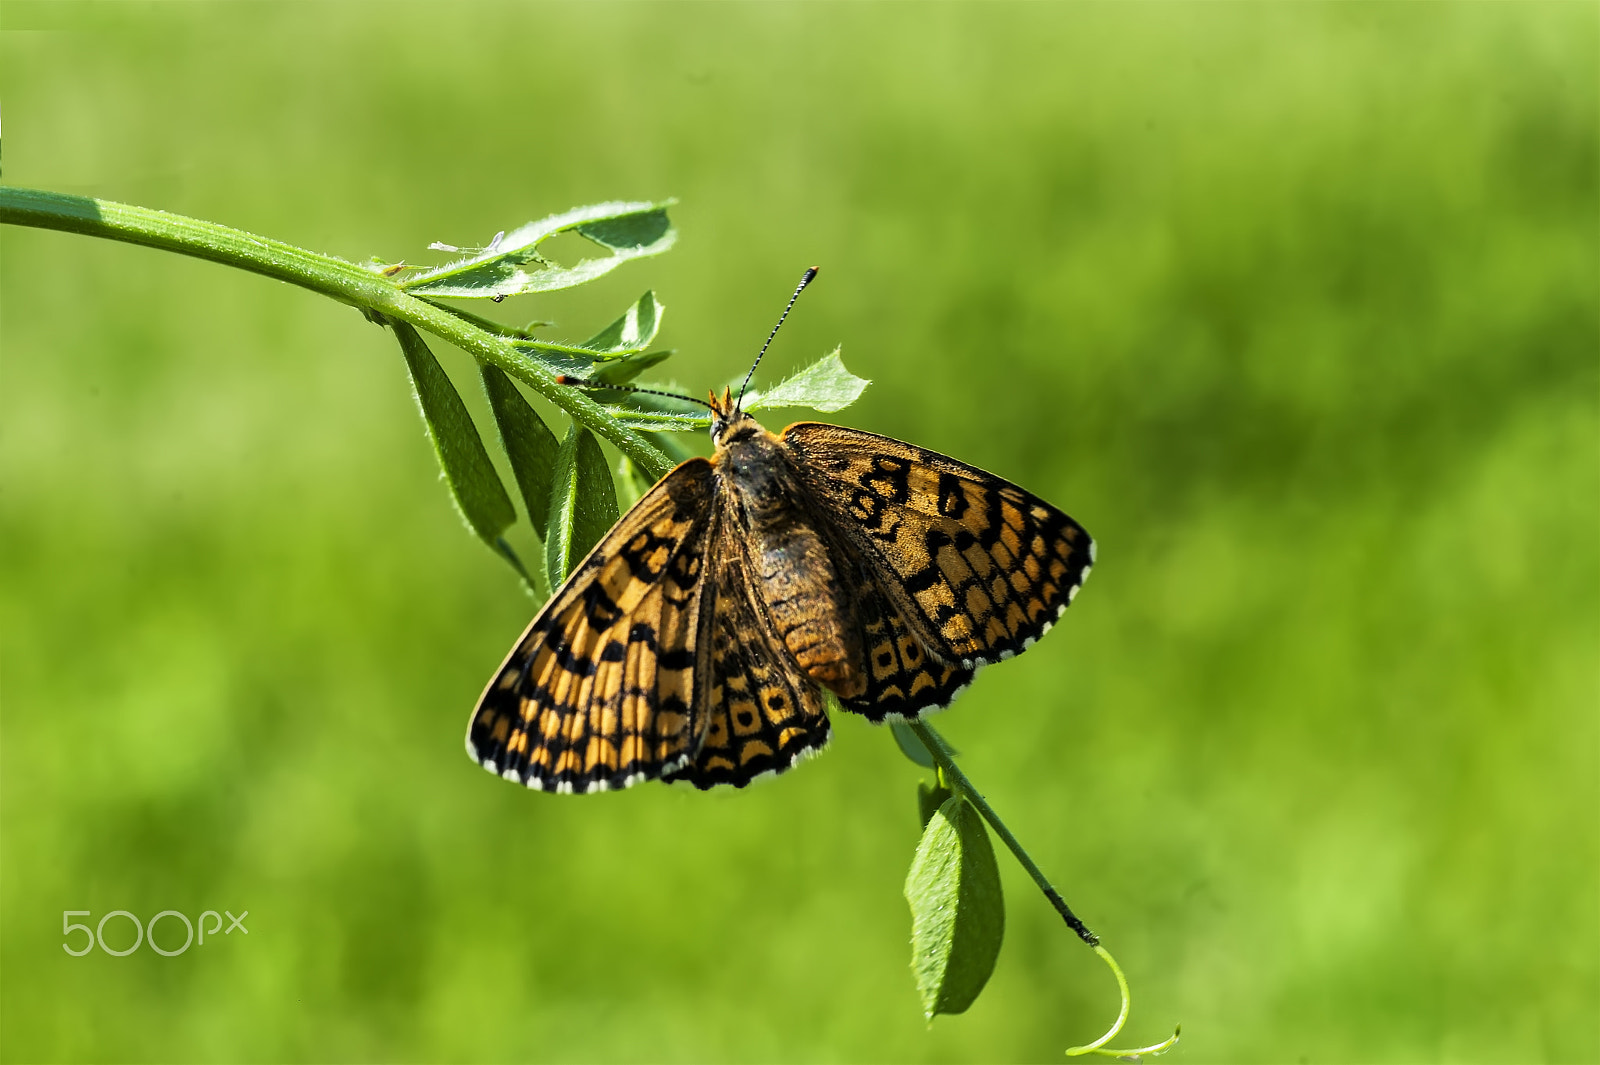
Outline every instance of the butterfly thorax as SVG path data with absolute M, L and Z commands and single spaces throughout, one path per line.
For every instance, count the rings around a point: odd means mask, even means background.
M 846 698 L 859 696 L 866 688 L 858 625 L 854 616 L 853 601 L 811 516 L 807 493 L 796 474 L 785 443 L 742 412 L 728 421 L 718 439 L 714 463 L 725 502 L 726 534 L 742 542 L 742 551 L 728 553 L 743 556 L 749 579 L 747 584 L 798 667 L 816 682 Z

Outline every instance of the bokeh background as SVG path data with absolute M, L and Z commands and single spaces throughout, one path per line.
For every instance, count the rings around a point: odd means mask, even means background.
M 991 670 L 939 722 L 979 784 L 1131 975 L 1136 1003 L 1124 1046 L 1185 1027 L 1174 1061 L 1593 1061 L 1600 1057 L 1600 732 L 1600 300 L 1596 8 L 1581 4 L 1034 5 L 32 5 L 9 0 L 0 15 L 6 182 L 168 208 L 347 257 L 430 261 L 429 240 L 468 244 L 577 203 L 678 196 L 679 247 L 574 294 L 503 304 L 506 319 L 552 318 L 581 338 L 651 287 L 666 304 L 671 377 L 701 387 L 741 373 L 805 265 L 824 268 L 763 369 L 770 381 L 841 343 L 848 366 L 876 383 L 837 420 L 937 448 L 1021 482 L 1077 516 L 1099 539 L 1101 565 L 1061 627 L 1029 655 Z M 842 719 L 828 755 L 748 793 L 706 795 L 656 786 L 578 801 L 528 793 L 484 774 L 461 751 L 472 701 L 532 610 L 506 567 L 466 533 L 447 500 L 392 338 L 330 300 L 212 264 L 71 235 L 5 228 L 3 280 L 0 1054 L 8 1061 L 1050 1061 L 1103 1029 L 1116 1008 L 1113 983 L 1003 854 L 1010 932 L 992 983 L 969 1013 L 924 1024 L 910 976 L 903 880 L 917 837 L 914 768 L 881 730 Z M 61 911 L 229 910 L 249 927 L 177 958 L 64 954 Z M 467 359 L 438 352 L 471 395 Z

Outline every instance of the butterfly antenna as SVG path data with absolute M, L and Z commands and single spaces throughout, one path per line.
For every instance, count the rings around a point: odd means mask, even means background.
M 818 268 L 810 267 L 805 272 L 800 282 L 751 367 L 741 387 L 739 398 L 734 407 L 735 411 L 741 410 L 743 397 L 756 368 L 797 300 L 800 294 L 817 275 Z
M 556 383 L 566 386 L 595 390 L 606 390 L 645 394 L 675 399 L 697 404 L 708 409 L 713 409 L 707 401 L 680 394 L 628 385 L 612 384 L 595 381 L 589 381 L 568 375 L 560 375 L 555 378 Z

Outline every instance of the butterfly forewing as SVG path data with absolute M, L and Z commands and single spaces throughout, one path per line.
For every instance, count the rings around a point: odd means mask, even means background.
M 1094 544 L 1084 529 L 1062 512 L 1011 483 L 936 453 L 879 435 L 818 423 L 797 423 L 781 435 L 815 504 L 878 569 L 879 584 L 931 651 L 968 669 L 1023 651 L 1058 619 L 1090 570 Z
M 541 790 L 582 792 L 623 787 L 682 766 L 692 757 L 701 740 L 695 709 L 702 699 L 696 653 L 710 614 L 706 607 L 705 555 L 711 539 L 715 482 L 709 462 L 697 458 L 679 466 L 643 497 L 599 543 L 531 624 L 482 695 L 469 727 L 468 751 L 487 768 Z

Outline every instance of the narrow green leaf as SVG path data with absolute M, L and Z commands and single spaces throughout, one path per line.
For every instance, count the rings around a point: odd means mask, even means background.
M 606 408 L 617 423 L 625 427 L 643 431 L 679 431 L 702 430 L 710 426 L 710 415 L 704 413 L 659 411 L 628 407 L 613 406 Z
M 587 379 L 612 384 L 625 384 L 632 381 L 645 370 L 662 362 L 675 353 L 675 349 L 665 349 L 652 352 L 644 352 L 598 363 L 589 375 Z
M 825 412 L 839 411 L 855 401 L 870 382 L 849 372 L 845 367 L 836 348 L 833 352 L 795 374 L 771 389 L 746 395 L 743 405 L 744 410 L 774 409 L 784 407 L 806 407 Z
M 651 209 L 611 214 L 596 221 L 583 223 L 575 227 L 579 233 L 598 244 L 620 251 L 633 251 L 655 247 L 672 236 L 672 231 L 666 210 L 674 201 L 668 201 Z
M 557 346 L 518 340 L 511 345 L 532 363 L 553 377 L 568 374 L 585 379 L 592 373 L 595 362 L 594 354 L 575 348 L 563 350 Z
M 619 459 L 613 477 L 620 512 L 625 513 L 632 508 L 642 494 L 634 465 L 627 456 L 623 455 Z
M 941 805 L 927 824 L 906 881 L 905 894 L 913 915 L 912 967 L 926 1015 L 962 1013 L 976 999 L 993 971 L 1004 933 L 1004 908 L 995 856 L 980 816 L 964 798 L 954 795 Z
M 654 482 L 626 454 L 619 457 L 614 480 L 617 487 L 619 509 L 625 513 L 652 487 Z
M 592 350 L 577 342 L 530 337 L 512 338 L 511 344 L 519 350 L 531 354 L 575 358 L 592 363 L 600 357 Z
M 949 789 L 938 783 L 932 785 L 918 781 L 918 802 L 921 825 L 925 831 L 933 816 L 953 794 Z
M 648 291 L 620 317 L 580 346 L 601 356 L 614 357 L 641 352 L 650 345 L 659 330 L 664 308 L 655 298 L 653 291 Z
M 919 738 L 902 721 L 890 721 L 890 730 L 901 752 L 914 763 L 925 768 L 934 768 L 936 764 L 931 754 Z M 928 820 L 924 816 L 924 823 Z
M 533 337 L 525 334 L 509 338 L 515 348 L 537 356 L 555 356 L 559 366 L 562 360 L 579 359 L 591 362 L 635 356 L 649 346 L 658 332 L 664 307 L 655 300 L 653 293 L 647 293 L 619 318 L 593 337 L 582 343 Z
M 698 453 L 688 445 L 683 437 L 674 435 L 664 435 L 657 438 L 655 442 L 658 447 L 671 461 L 675 465 L 694 457 Z M 648 477 L 651 472 L 641 466 L 639 471 Z
M 541 557 L 539 568 L 530 568 L 525 565 L 508 542 L 502 536 L 495 544 L 496 549 L 521 577 L 529 594 L 536 602 L 541 604 L 548 598 L 550 589 L 544 577 Z
M 481 251 L 435 269 L 420 271 L 402 282 L 402 287 L 413 294 L 431 297 L 490 298 L 568 288 L 602 276 L 628 260 L 667 251 L 677 239 L 667 214 L 668 203 L 607 203 L 583 207 L 528 224 L 500 238 Z M 569 267 L 550 262 L 537 252 L 538 245 L 553 235 L 574 230 L 608 252 L 603 258 L 585 259 Z
M 457 509 L 474 534 L 498 551 L 497 542 L 501 533 L 515 521 L 515 510 L 460 395 L 416 330 L 404 321 L 388 320 L 398 339 L 409 369 L 420 409 Z
M 557 458 L 560 445 L 553 433 L 538 416 L 509 377 L 497 367 L 484 363 L 480 365 L 481 378 L 495 419 L 504 450 L 508 458 L 530 522 L 538 536 L 543 537 Z
M 547 574 L 553 589 L 565 581 L 573 566 L 582 559 L 618 519 L 619 513 L 611 476 L 598 441 L 589 430 L 574 424 L 559 448 L 549 505 L 546 535 Z

